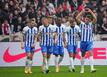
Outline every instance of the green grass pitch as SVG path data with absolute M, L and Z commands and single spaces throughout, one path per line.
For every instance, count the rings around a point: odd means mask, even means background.
M 36 66 L 34 67 L 32 67 L 33 74 L 32 72 L 32 74 L 25 74 L 24 71 L 24 67 L 0 67 L 0 77 L 107 77 L 107 66 L 95 66 L 95 67 L 97 70 L 98 71 L 94 73 L 90 73 L 90 67 L 89 66 L 85 66 L 85 73 L 84 74 L 80 74 L 80 66 L 76 66 L 76 72 L 68 72 L 68 67 L 66 66 L 61 66 L 60 68 L 60 72 L 58 73 L 55 72 L 55 67 L 51 66 L 53 67 L 50 67 L 51 72 L 47 73 L 49 74 L 44 74 L 41 72 L 41 68 Z

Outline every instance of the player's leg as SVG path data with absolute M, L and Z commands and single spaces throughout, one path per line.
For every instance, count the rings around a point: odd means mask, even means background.
M 70 63 L 69 70 L 71 72 L 75 72 L 74 62 L 74 58 L 75 56 L 73 51 L 77 51 L 76 50 L 75 46 L 71 45 L 68 45 L 67 48 L 69 55 L 69 59 Z
M 43 61 L 42 70 L 44 74 L 48 73 L 48 69 L 47 62 L 47 47 L 45 46 L 41 46 L 42 53 L 43 57 Z
M 55 54 L 55 71 L 58 72 L 59 72 L 59 64 L 58 63 L 59 59 L 58 54 Z
M 84 64 L 85 60 L 84 57 L 86 53 L 86 43 L 85 42 L 81 42 L 80 44 L 81 54 L 81 69 L 80 73 L 84 73 Z
M 30 73 L 32 73 L 32 68 L 33 60 L 32 62 L 33 58 L 33 52 L 29 52 L 31 53 L 27 53 L 27 54 L 29 58 L 28 65 L 29 65 L 28 69 L 28 73 L 32 74 Z
M 63 46 L 59 46 L 58 50 L 59 54 L 57 54 L 61 56 L 59 56 L 58 65 L 57 67 L 56 70 L 58 73 L 60 69 L 60 63 L 62 62 L 64 55 L 64 47 Z
M 31 48 L 30 51 L 29 55 L 28 53 L 29 59 L 29 73 L 32 73 L 32 67 L 33 61 L 33 57 L 35 49 L 36 48 Z
M 49 63 L 51 55 L 53 51 L 53 46 L 48 46 L 47 53 L 47 64 L 49 70 Z
M 59 65 L 62 61 L 64 56 L 64 47 L 63 46 L 59 46 L 59 55 L 60 55 L 58 63 Z
M 58 63 L 59 59 L 58 54 L 59 56 L 59 49 L 58 51 L 59 47 L 58 46 L 54 46 L 53 53 L 55 56 L 55 68 L 56 70 L 54 71 L 59 72 L 59 64 Z
M 29 57 L 30 51 L 30 47 L 25 47 L 26 54 L 27 56 L 25 64 L 25 73 L 29 73 L 28 70 L 29 70 L 29 66 L 30 56 Z
M 93 42 L 89 42 L 88 44 L 88 48 L 87 46 L 89 53 L 89 61 L 91 69 L 91 72 L 96 72 L 96 68 L 95 70 L 94 65 L 93 54 L 93 50 L 92 52 L 93 48 Z

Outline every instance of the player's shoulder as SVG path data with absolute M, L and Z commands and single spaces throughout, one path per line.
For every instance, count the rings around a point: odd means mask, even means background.
M 75 28 L 81 28 L 77 25 L 75 25 Z
M 33 29 L 37 30 L 37 27 L 33 27 Z
M 65 26 L 65 31 L 68 32 L 69 32 L 71 28 L 69 27 L 71 26 L 67 26 L 66 28 Z
M 26 26 L 22 29 L 24 30 L 28 30 L 29 28 L 30 27 Z
M 85 22 L 84 21 L 80 21 L 80 24 L 85 24 Z
M 39 28 L 45 27 L 44 26 L 44 25 L 40 25 Z
M 93 25 L 93 22 L 89 22 L 90 25 Z
M 66 25 L 62 24 L 61 23 L 61 27 L 65 29 Z
M 40 25 L 42 26 L 39 26 L 39 30 L 43 29 L 44 27 L 44 25 Z
M 70 26 L 68 26 L 66 27 L 64 28 L 68 30 L 70 29 Z
M 54 28 L 58 28 L 58 27 L 55 23 L 53 26 Z
M 49 24 L 49 27 L 53 27 L 53 25 L 51 24 Z

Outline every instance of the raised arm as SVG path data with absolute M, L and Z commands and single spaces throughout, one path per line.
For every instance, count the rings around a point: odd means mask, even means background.
M 92 15 L 93 17 L 93 21 L 91 22 L 96 23 L 97 19 L 96 15 L 93 13 L 91 9 L 89 9 L 89 11 Z
M 76 19 L 78 23 L 80 23 L 82 14 L 84 13 L 84 9 L 77 15 Z

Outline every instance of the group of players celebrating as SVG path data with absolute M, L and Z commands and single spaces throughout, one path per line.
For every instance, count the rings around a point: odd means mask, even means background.
M 84 57 L 87 51 L 88 52 L 89 52 L 90 57 L 89 58 L 91 70 L 90 72 L 96 72 L 96 69 L 94 68 L 93 59 L 93 51 L 92 53 L 93 47 L 93 26 L 95 22 L 96 24 L 96 18 L 95 14 L 90 10 L 92 9 L 87 8 L 83 10 L 74 18 L 69 18 L 69 24 L 70 25 L 66 26 L 61 22 L 61 18 L 59 16 L 56 20 L 56 24 L 54 25 L 51 24 L 53 23 L 49 21 L 52 20 L 48 17 L 43 17 L 42 20 L 42 24 L 39 28 L 39 31 L 35 26 L 35 22 L 34 24 L 35 19 L 33 18 L 29 20 L 26 27 L 24 27 L 22 35 L 23 35 L 21 39 L 21 48 L 25 48 L 26 53 L 27 57 L 25 65 L 25 73 L 32 73 L 31 67 L 33 62 L 32 61 L 34 52 L 37 39 L 38 38 L 40 43 L 41 51 L 43 56 L 43 60 L 42 69 L 43 73 L 45 74 L 49 72 L 49 60 L 51 56 L 51 54 L 55 55 L 55 71 L 58 72 L 60 71 L 59 66 L 60 68 L 60 63 L 62 62 L 64 55 L 64 48 L 66 48 L 69 54 L 69 63 L 70 61 L 69 70 L 71 72 L 75 72 L 74 61 L 77 50 L 77 41 L 78 37 L 80 37 L 80 41 L 81 59 L 81 68 L 80 73 L 84 73 Z M 84 14 L 82 13 L 86 13 L 87 11 L 87 14 Z M 76 24 L 77 22 L 78 24 L 78 25 Z

